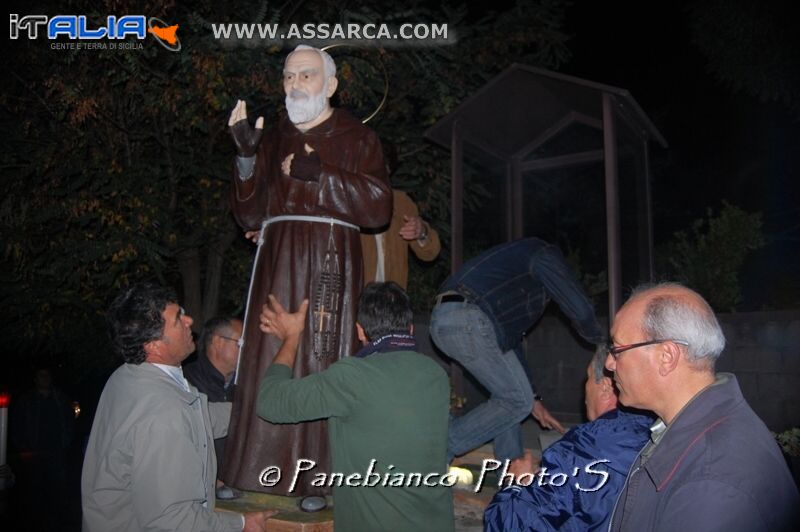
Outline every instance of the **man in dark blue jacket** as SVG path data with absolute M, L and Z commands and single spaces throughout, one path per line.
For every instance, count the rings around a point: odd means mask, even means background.
M 606 352 L 602 348 L 597 350 L 588 367 L 585 394 L 587 416 L 590 422 L 575 427 L 543 452 L 540 468 L 535 468 L 529 452 L 508 470 L 519 483 L 500 490 L 485 511 L 485 531 L 523 530 L 600 531 L 607 527 L 610 514 L 633 461 L 648 439 L 653 418 L 648 415 L 618 409 L 617 395 L 610 374 L 604 367 Z
M 467 369 L 491 394 L 490 400 L 451 422 L 448 439 L 448 459 L 466 453 L 493 439 L 495 459 L 502 460 L 522 458 L 523 450 L 520 422 L 530 413 L 546 428 L 564 429 L 550 414 L 533 391 L 522 351 L 523 336 L 540 318 L 550 300 L 555 300 L 583 338 L 591 343 L 602 344 L 604 336 L 594 314 L 594 308 L 557 247 L 535 238 L 527 238 L 496 246 L 467 262 L 441 286 L 432 315 L 431 335 L 437 346 Z

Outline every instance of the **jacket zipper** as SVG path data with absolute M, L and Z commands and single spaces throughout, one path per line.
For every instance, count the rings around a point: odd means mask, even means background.
M 636 459 L 633 461 L 625 480 L 624 484 L 617 497 L 609 520 L 608 528 L 608 532 L 611 532 L 617 507 L 623 493 L 625 493 L 629 483 L 629 480 L 641 469 L 641 465 L 638 465 L 639 459 L 647 444 L 637 453 Z

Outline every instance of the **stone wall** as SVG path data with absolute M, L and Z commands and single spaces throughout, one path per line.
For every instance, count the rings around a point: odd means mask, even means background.
M 733 314 L 722 314 L 718 316 L 727 340 L 727 345 L 717 364 L 718 371 L 732 372 L 737 376 L 745 398 L 770 429 L 778 432 L 793 426 L 800 426 L 800 311 L 774 311 Z M 594 347 L 584 343 L 564 318 L 547 316 L 541 320 L 526 339 L 528 358 L 537 386 L 537 392 L 544 397 L 545 403 L 551 411 L 576 416 L 583 413 L 583 387 L 586 376 L 586 368 Z M 415 320 L 417 336 L 422 350 L 445 363 L 443 359 L 431 344 L 428 334 L 428 316 L 417 316 Z M 486 398 L 479 386 L 471 380 L 466 380 L 467 411 Z M 606 328 L 607 322 L 601 320 L 601 325 Z
M 772 431 L 781 431 L 789 427 L 800 426 L 800 311 L 775 311 L 734 314 L 723 314 L 719 316 L 728 345 L 717 363 L 717 370 L 735 373 L 744 395 L 751 406 Z

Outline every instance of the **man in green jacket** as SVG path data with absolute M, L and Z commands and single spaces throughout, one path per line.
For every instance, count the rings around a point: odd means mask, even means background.
M 325 371 L 299 379 L 291 378 L 300 335 L 305 325 L 308 302 L 304 301 L 296 313 L 288 313 L 272 295 L 261 313 L 261 330 L 282 340 L 283 344 L 261 383 L 257 404 L 257 414 L 272 423 L 289 423 L 328 418 L 332 473 L 315 473 L 313 460 L 299 460 L 293 471 L 263 471 L 262 482 L 276 481 L 276 474 L 291 474 L 293 486 L 304 475 L 311 475 L 313 485 L 331 485 L 334 498 L 334 525 L 337 531 L 407 530 L 412 531 L 446 531 L 454 529 L 451 487 L 456 480 L 447 474 L 446 453 L 450 391 L 446 373 L 435 361 L 417 352 L 413 332 L 413 315 L 407 294 L 395 282 L 367 284 L 360 298 L 356 326 L 359 339 L 365 347 L 354 356 L 338 361 Z

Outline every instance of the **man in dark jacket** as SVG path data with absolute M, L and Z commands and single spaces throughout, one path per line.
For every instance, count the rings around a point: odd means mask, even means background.
M 40 530 L 56 529 L 66 510 L 62 494 L 67 490 L 68 451 L 74 432 L 75 416 L 70 400 L 61 390 L 53 385 L 53 374 L 49 365 L 36 369 L 33 389 L 22 395 L 12 406 L 12 443 L 25 459 L 21 461 L 17 469 L 18 489 L 21 495 L 20 499 L 25 509 L 21 515 L 31 516 L 28 524 L 31 530 Z M 44 499 L 52 501 L 47 512 L 39 511 L 36 501 Z
M 486 531 L 525 530 L 596 531 L 605 530 L 612 509 L 633 461 L 648 439 L 652 416 L 617 408 L 618 402 L 612 378 L 604 367 L 606 352 L 602 348 L 597 350 L 588 367 L 585 394 L 587 416 L 590 422 L 575 427 L 543 452 L 540 467 L 535 467 L 529 451 L 509 471 L 518 482 L 499 491 L 485 511 Z
M 516 459 L 523 456 L 520 422 L 530 413 L 546 428 L 555 428 L 563 433 L 564 429 L 549 413 L 538 396 L 534 395 L 522 348 L 523 335 L 538 321 L 550 300 L 555 300 L 582 337 L 589 342 L 600 345 L 605 338 L 596 319 L 592 305 L 558 248 L 539 239 L 527 238 L 496 246 L 467 262 L 441 286 L 431 321 L 431 336 L 439 348 L 466 368 L 491 394 L 490 400 L 451 422 L 448 440 L 448 458 L 466 453 L 489 441 L 494 439 L 494 455 L 497 460 Z
M 612 513 L 610 530 L 700 530 L 775 531 L 796 529 L 800 498 L 785 461 L 773 437 L 744 399 L 735 376 L 723 373 L 715 374 L 714 366 L 725 345 L 725 338 L 713 311 L 700 295 L 678 284 L 666 283 L 637 289 L 616 315 L 606 365 L 613 372 L 621 403 L 627 406 L 651 410 L 660 417 L 651 429 L 651 438 L 635 461 Z
M 243 325 L 241 320 L 235 318 L 217 317 L 206 322 L 201 336 L 196 360 L 186 365 L 183 370 L 185 378 L 201 392 L 207 394 L 209 402 L 232 402 L 232 380 L 236 367 L 238 356 L 238 345 L 242 332 Z M 218 471 L 221 472 L 224 464 L 224 450 L 227 436 L 214 440 Z M 217 480 L 217 497 L 221 499 L 233 498 L 236 492 L 224 487 L 222 481 Z

